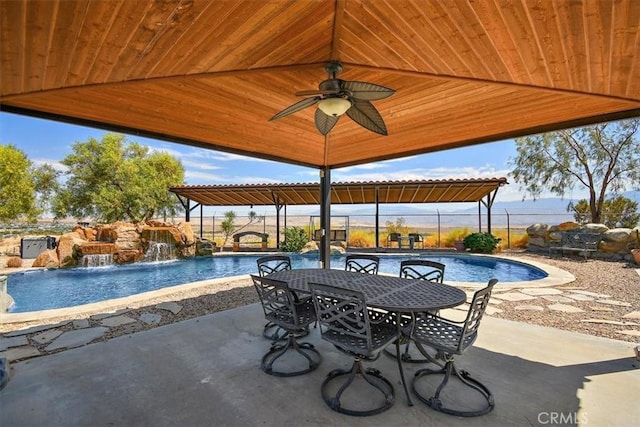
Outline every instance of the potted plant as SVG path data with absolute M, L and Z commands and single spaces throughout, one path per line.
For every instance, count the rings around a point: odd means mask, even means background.
M 501 239 L 494 236 L 490 233 L 484 232 L 476 232 L 478 233 L 473 233 L 465 237 L 463 241 L 465 246 L 470 252 L 477 253 L 493 253 L 496 249 Z
M 455 240 L 454 243 L 455 250 L 461 252 L 465 252 L 466 250 L 466 248 L 463 240 Z

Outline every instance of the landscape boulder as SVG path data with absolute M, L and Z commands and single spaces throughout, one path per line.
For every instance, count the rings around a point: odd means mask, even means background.
M 47 249 L 39 254 L 33 262 L 32 267 L 54 268 L 59 266 L 60 263 L 56 249 Z

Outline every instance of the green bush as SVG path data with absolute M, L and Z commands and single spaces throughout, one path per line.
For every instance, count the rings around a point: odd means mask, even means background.
M 484 232 L 476 232 L 478 233 L 473 233 L 465 237 L 463 241 L 465 248 L 471 252 L 478 253 L 493 253 L 496 249 L 501 239 L 493 236 L 492 234 Z
M 309 240 L 306 232 L 300 227 L 290 227 L 285 229 L 284 234 L 284 241 L 281 247 L 282 251 L 287 252 L 298 252 L 307 244 Z

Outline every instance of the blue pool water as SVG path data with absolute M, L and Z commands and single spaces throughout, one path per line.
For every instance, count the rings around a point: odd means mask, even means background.
M 153 263 L 141 263 L 93 268 L 35 270 L 9 275 L 7 285 L 8 292 L 16 302 L 9 312 L 26 312 L 68 307 L 128 296 L 158 289 L 202 280 L 257 273 L 256 261 L 261 255 L 234 255 L 227 256 L 201 257 L 184 260 Z M 445 281 L 485 282 L 494 277 L 501 282 L 526 281 L 539 279 L 547 276 L 545 272 L 529 265 L 502 259 L 461 255 L 411 255 L 381 255 L 379 271 L 385 273 L 398 274 L 400 262 L 409 258 L 434 260 L 446 264 Z M 318 255 L 305 255 L 295 254 L 291 256 L 293 268 L 318 268 Z M 331 267 L 341 269 L 344 265 L 344 255 L 336 255 L 331 257 Z

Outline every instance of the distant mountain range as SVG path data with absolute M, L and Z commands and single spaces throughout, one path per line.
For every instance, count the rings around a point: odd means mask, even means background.
M 567 207 L 570 202 L 577 202 L 581 199 L 555 198 L 542 198 L 537 200 L 511 201 L 495 201 L 492 207 L 492 224 L 501 227 L 506 226 L 507 220 L 511 226 L 526 226 L 537 223 L 557 224 L 561 222 L 573 220 L 573 214 L 567 212 Z M 407 224 L 437 224 L 439 214 L 441 225 L 452 226 L 477 225 L 478 203 L 451 203 L 449 204 L 379 205 L 381 225 L 388 221 L 394 222 L 399 217 L 404 217 Z M 363 206 L 357 205 L 332 205 L 332 213 L 333 217 L 348 215 L 350 223 L 374 223 L 375 209 L 372 205 Z M 290 207 L 289 215 L 293 216 L 304 215 L 319 215 L 318 206 L 296 206 L 294 210 Z M 640 204 L 640 191 L 627 191 L 622 195 Z M 482 204 L 481 213 L 483 223 L 486 223 L 486 208 Z M 267 216 L 272 214 L 267 210 Z

